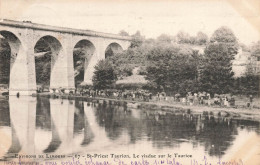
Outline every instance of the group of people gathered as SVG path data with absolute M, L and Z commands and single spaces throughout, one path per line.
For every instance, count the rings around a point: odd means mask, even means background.
M 82 96 L 95 97 L 106 97 L 118 99 L 121 99 L 137 101 L 156 101 L 163 102 L 161 101 L 172 102 L 180 102 L 187 105 L 209 105 L 207 106 L 216 105 L 228 107 L 236 105 L 235 104 L 235 98 L 229 95 L 220 95 L 216 94 L 212 97 L 213 96 L 209 93 L 205 92 L 201 92 L 195 93 L 189 92 L 184 96 L 183 96 L 178 93 L 172 96 L 166 96 L 168 95 L 164 92 L 159 92 L 155 95 L 150 92 L 147 90 L 139 90 L 141 89 L 133 90 L 123 90 L 111 89 L 101 90 L 85 89 L 81 89 L 81 90 L 77 92 Z
M 75 90 L 75 92 L 69 94 L 91 97 L 105 97 L 115 99 L 119 99 L 137 101 L 144 101 L 148 102 L 149 101 L 166 102 L 171 103 L 175 102 L 179 102 L 186 105 L 196 105 L 219 106 L 226 107 L 235 106 L 235 97 L 229 94 L 212 94 L 205 92 L 199 92 L 195 93 L 189 92 L 188 91 L 186 95 L 182 95 L 178 93 L 174 94 L 170 96 L 168 95 L 164 92 L 159 92 L 156 94 L 152 94 L 150 91 L 141 89 L 128 89 L 130 90 L 122 89 L 111 89 L 99 90 L 95 90 L 91 88 L 82 88 Z M 249 97 L 249 101 L 246 106 L 248 107 L 252 107 L 253 100 L 253 96 L 251 94 Z M 61 92 L 58 93 L 63 93 L 65 92 L 61 90 L 57 90 Z
M 206 105 L 210 106 L 212 105 L 227 106 L 225 107 L 234 106 L 235 104 L 235 98 L 227 94 L 225 96 L 224 94 L 222 95 L 214 94 L 213 96 L 209 93 L 205 92 L 201 92 L 195 93 L 188 92 L 186 96 L 187 97 L 180 97 L 180 94 L 176 94 L 175 96 L 175 100 L 186 104 L 193 105 Z
M 152 99 L 152 93 L 146 90 L 120 90 L 112 89 L 100 90 L 86 89 L 82 89 L 78 92 L 81 96 L 96 97 L 106 97 L 120 99 L 135 100 L 144 101 L 148 101 Z

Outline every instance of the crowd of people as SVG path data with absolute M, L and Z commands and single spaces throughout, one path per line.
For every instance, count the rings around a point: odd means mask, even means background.
M 150 91 L 141 89 L 131 89 L 129 90 L 117 89 L 95 90 L 91 88 L 80 88 L 69 94 L 73 95 L 84 96 L 92 98 L 99 97 L 117 99 L 119 99 L 137 101 L 142 101 L 149 102 L 147 101 L 162 102 L 166 102 L 170 103 L 179 102 L 185 105 L 198 105 L 215 106 L 228 107 L 232 107 L 236 106 L 236 102 L 235 97 L 229 94 L 220 94 L 222 95 L 216 94 L 212 94 L 205 92 L 201 92 L 195 93 L 189 92 L 185 95 L 180 95 L 182 94 L 177 93 L 171 96 L 168 95 L 164 92 L 159 92 L 156 94 L 152 94 Z M 253 97 L 251 94 L 245 106 L 250 107 L 252 107 L 253 103 Z M 56 93 L 64 94 L 64 90 L 60 90 L 56 89 Z
M 112 89 L 100 90 L 86 89 L 82 89 L 74 93 L 79 94 L 82 96 L 95 97 L 106 97 L 120 99 L 135 100 L 144 101 L 148 101 L 152 99 L 152 93 L 146 90 L 120 90 Z
M 165 92 L 159 92 L 156 94 L 152 94 L 150 91 L 137 89 L 138 90 L 122 90 L 112 89 L 102 90 L 84 89 L 79 90 L 81 91 L 75 92 L 82 96 L 95 97 L 104 97 L 116 99 L 120 99 L 138 101 L 145 101 L 166 102 L 171 103 L 175 102 L 179 102 L 185 105 L 200 105 L 215 106 L 228 107 L 232 107 L 236 106 L 236 102 L 235 97 L 229 94 L 221 94 L 223 95 L 215 94 L 213 95 L 209 93 L 205 92 L 200 92 L 196 93 L 188 92 L 185 97 L 178 93 L 172 96 L 168 96 Z M 246 107 L 250 107 L 252 106 L 253 98 L 251 94 L 250 97 L 249 101 L 247 103 Z
M 182 97 L 180 101 L 180 95 L 178 94 L 175 95 L 175 100 L 177 101 L 191 105 L 209 105 L 207 106 L 216 105 L 229 107 L 230 106 L 235 106 L 235 98 L 232 96 L 228 94 L 218 95 L 219 94 L 214 94 L 212 98 L 212 96 L 210 93 L 204 92 L 193 93 L 193 94 L 190 92 L 188 92 L 186 96 L 187 97 Z
M 202 105 L 211 106 L 230 107 L 237 107 L 236 100 L 237 97 L 230 94 L 220 94 L 222 95 L 216 94 L 212 94 L 205 92 L 201 92 L 195 93 L 189 92 L 185 95 L 183 96 L 178 93 L 173 96 L 166 96 L 165 92 L 160 92 L 162 93 L 157 93 L 155 100 L 158 101 L 175 102 L 179 102 L 185 105 Z M 254 106 L 253 101 L 253 97 L 254 96 L 250 95 L 243 101 L 244 103 L 244 105 L 240 103 L 239 106 L 243 106 L 246 107 L 251 108 Z

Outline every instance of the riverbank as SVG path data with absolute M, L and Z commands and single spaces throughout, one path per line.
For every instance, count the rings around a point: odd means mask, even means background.
M 175 102 L 159 101 L 149 100 L 149 102 L 137 100 L 118 99 L 114 98 L 100 97 L 92 97 L 72 95 L 58 95 L 46 93 L 40 93 L 42 94 L 32 95 L 35 97 L 41 97 L 56 98 L 73 100 L 76 99 L 84 101 L 92 102 L 97 103 L 103 103 L 119 105 L 125 105 L 129 108 L 134 108 L 154 110 L 158 110 L 184 113 L 188 113 L 194 115 L 205 115 L 222 117 L 233 118 L 239 118 L 243 119 L 250 120 L 260 121 L 260 109 L 256 108 L 243 108 L 223 107 L 217 106 L 195 105 L 186 105 L 179 102 Z

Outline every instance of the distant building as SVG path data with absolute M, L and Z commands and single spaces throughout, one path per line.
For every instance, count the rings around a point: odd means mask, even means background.
M 234 73 L 235 73 L 234 77 L 240 77 L 244 75 L 248 69 L 249 68 L 251 69 L 249 70 L 253 72 L 253 74 L 258 75 L 260 74 L 260 56 L 252 56 L 250 52 L 242 51 L 242 48 L 240 48 L 237 55 L 236 55 L 234 60 L 233 61 L 233 66 L 232 68 Z
M 237 55 L 235 55 L 235 59 L 233 60 L 233 64 L 232 69 L 234 73 L 234 77 L 239 77 L 243 76 L 246 72 L 247 68 L 248 67 L 246 66 L 250 64 L 251 56 L 250 52 L 246 52 L 242 51 L 242 50 L 241 46 L 238 51 Z
M 238 53 L 235 55 L 235 59 L 232 62 L 232 69 L 234 73 L 234 77 L 240 77 L 244 75 L 248 69 L 248 66 L 252 68 L 253 74 L 257 74 L 260 75 L 260 56 L 258 57 L 251 55 L 251 52 L 249 51 L 243 51 L 242 47 L 239 47 Z M 196 51 L 201 55 L 204 55 L 204 51 L 206 47 L 206 45 L 201 45 L 183 44 L 178 44 L 180 45 L 188 47 Z

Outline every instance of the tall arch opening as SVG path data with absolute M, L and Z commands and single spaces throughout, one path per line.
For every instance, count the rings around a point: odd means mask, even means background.
M 38 92 L 48 91 L 50 88 L 54 88 L 55 85 L 52 83 L 56 80 L 54 80 L 54 76 L 55 65 L 57 60 L 63 49 L 61 43 L 55 38 L 51 36 L 44 36 L 37 41 L 35 47 L 34 46 L 35 59 L 36 83 Z M 59 82 L 54 82 L 57 83 Z
M 74 71 L 74 75 L 75 85 L 76 87 L 82 83 L 85 79 L 86 74 L 86 70 L 88 67 L 91 61 L 91 59 L 95 52 L 95 47 L 92 42 L 91 42 L 87 40 L 80 40 L 75 46 L 73 52 Z
M 7 31 L 0 31 L 0 88 L 4 91 L 10 88 L 15 87 L 17 83 L 20 83 L 19 79 L 20 77 L 16 75 L 15 71 L 12 71 L 14 65 L 18 54 L 24 53 L 23 52 L 23 50 L 21 42 L 16 35 L 11 32 Z M 15 81 L 11 81 L 15 79 L 17 80 Z M 13 72 L 13 76 L 12 74 Z
M 11 53 L 11 49 L 8 43 L 5 38 L 0 38 L 0 70 L 0 81 L 1 87 L 7 89 L 9 87 L 10 73 L 10 69 Z
M 111 57 L 112 56 L 123 51 L 123 49 L 119 44 L 114 42 L 114 43 L 109 44 L 105 51 L 105 58 Z

